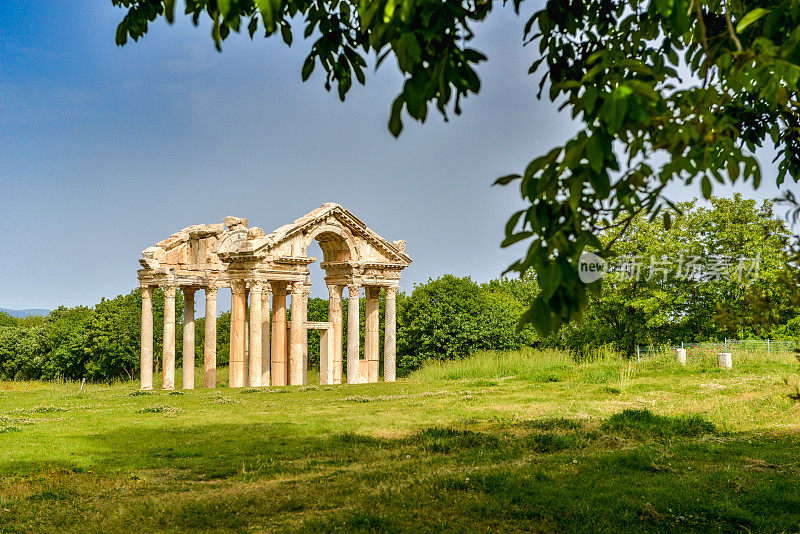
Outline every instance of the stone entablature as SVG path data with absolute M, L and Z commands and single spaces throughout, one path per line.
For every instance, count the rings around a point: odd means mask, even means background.
M 270 385 L 302 384 L 306 382 L 307 356 L 307 329 L 316 328 L 324 331 L 325 355 L 321 383 L 342 383 L 342 292 L 347 288 L 349 317 L 348 330 L 348 383 L 378 381 L 379 291 L 386 290 L 384 357 L 385 380 L 392 381 L 395 376 L 395 296 L 401 273 L 412 261 L 405 251 L 405 241 L 389 242 L 369 228 L 349 211 L 334 203 L 327 203 L 302 217 L 267 234 L 259 227 L 248 227 L 248 219 L 227 216 L 222 224 L 196 225 L 185 228 L 142 252 L 138 274 L 143 293 L 142 328 L 142 389 L 152 389 L 152 289 L 158 287 L 165 288 L 167 311 L 173 309 L 171 319 L 165 314 L 164 370 L 163 389 L 174 388 L 174 295 L 177 288 L 183 289 L 185 298 L 184 339 L 194 339 L 194 292 L 200 288 L 206 290 L 206 316 L 215 318 L 206 322 L 204 386 L 212 388 L 216 383 L 216 289 L 230 286 L 232 294 L 230 387 Z M 324 257 L 321 263 L 329 291 L 329 322 L 307 323 L 307 300 L 310 290 L 308 265 L 318 260 L 306 254 L 313 240 L 318 241 Z M 358 300 L 362 286 L 366 290 L 367 319 L 364 358 L 360 356 Z M 193 375 L 189 378 L 187 369 L 194 369 L 193 345 L 184 349 L 184 387 L 193 387 Z M 286 322 L 286 298 L 288 294 L 300 313 L 293 313 L 291 323 Z

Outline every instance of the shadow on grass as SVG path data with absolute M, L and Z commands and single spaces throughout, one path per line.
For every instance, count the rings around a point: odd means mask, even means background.
M 136 525 L 137 530 L 154 531 L 274 530 L 308 532 L 437 532 L 542 530 L 547 531 L 793 531 L 800 525 L 798 435 L 719 435 L 712 424 L 699 418 L 671 418 L 644 411 L 625 411 L 603 422 L 557 419 L 535 420 L 478 427 L 430 427 L 406 437 L 386 438 L 348 432 L 308 436 L 301 425 L 281 424 L 215 425 L 154 429 L 125 428 L 92 436 L 90 445 L 97 460 L 96 469 L 85 471 L 67 466 L 6 465 L 1 499 L 4 510 L 0 531 L 55 530 L 117 531 Z M 12 478 L 18 480 L 16 490 L 9 490 Z

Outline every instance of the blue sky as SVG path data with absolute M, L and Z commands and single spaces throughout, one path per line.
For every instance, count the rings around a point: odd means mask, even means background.
M 389 61 L 341 104 L 335 94 L 324 92 L 319 68 L 309 82 L 301 83 L 300 67 L 310 44 L 298 38 L 290 49 L 278 41 L 231 36 L 220 55 L 214 50 L 207 27 L 194 28 L 184 16 L 171 27 L 159 20 L 144 39 L 121 48 L 114 46 L 114 29 L 124 13 L 103 0 L 69 2 L 0 0 L 0 235 L 0 308 L 40 308 L 93 303 L 135 288 L 139 251 L 190 224 L 221 222 L 225 215 L 243 216 L 268 232 L 329 201 L 341 203 L 387 239 L 405 239 L 414 262 L 404 273 L 403 289 L 445 273 L 469 275 L 480 282 L 499 275 L 520 251 L 499 249 L 505 219 L 522 204 L 515 189 L 489 187 L 495 177 L 520 170 L 529 160 L 569 137 L 575 128 L 566 114 L 535 98 L 536 84 L 526 73 L 536 50 L 521 47 L 522 24 L 508 8 L 499 8 L 479 30 L 475 45 L 490 57 L 480 69 L 483 93 L 464 102 L 464 114 L 445 123 L 433 113 L 424 126 L 407 122 L 401 139 L 393 139 L 385 128 L 390 104 L 400 85 L 400 76 Z M 696 189 L 672 188 L 669 195 L 680 201 L 698 195 Z M 315 296 L 325 295 L 321 271 L 312 267 Z M 747 196 L 773 198 L 776 189 L 768 187 L 758 192 L 742 191 Z M 773 168 L 765 167 L 765 182 L 774 181 Z

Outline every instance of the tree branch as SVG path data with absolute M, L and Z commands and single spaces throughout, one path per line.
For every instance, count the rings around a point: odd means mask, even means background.
M 741 43 L 736 34 L 734 28 L 732 24 L 729 7 L 727 0 L 725 0 L 723 7 L 724 11 L 727 25 L 728 33 L 731 38 L 735 44 L 738 52 L 741 53 L 743 50 Z
M 700 0 L 693 0 L 693 2 L 697 16 L 700 29 L 701 39 L 701 43 L 706 55 L 705 64 L 706 71 L 704 77 L 703 87 L 707 87 L 708 73 L 710 69 L 711 56 L 710 49 L 708 44 L 707 31 L 700 3 Z

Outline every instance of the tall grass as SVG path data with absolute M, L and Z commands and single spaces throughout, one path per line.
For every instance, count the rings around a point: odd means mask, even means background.
M 611 351 L 599 351 L 584 358 L 590 364 L 579 364 L 571 353 L 552 349 L 540 350 L 529 348 L 513 351 L 483 351 L 462 359 L 447 361 L 430 361 L 411 374 L 410 379 L 423 381 L 432 380 L 487 379 L 499 379 L 512 377 L 542 382 L 557 382 L 563 380 L 564 376 L 578 367 L 588 365 L 592 366 L 619 362 L 619 358 Z
M 578 356 L 569 352 L 552 349 L 540 350 L 529 348 L 513 351 L 481 351 L 463 359 L 444 361 L 429 361 L 409 376 L 411 380 L 421 381 L 473 379 L 496 380 L 510 377 L 537 382 L 558 382 L 575 379 L 591 384 L 611 384 L 618 390 L 625 390 L 642 372 L 649 375 L 680 376 L 696 373 L 723 372 L 717 366 L 717 351 L 704 346 L 703 350 L 694 349 L 688 356 L 686 366 L 677 363 L 675 350 L 666 348 L 661 353 L 651 352 L 641 361 L 626 359 L 608 348 L 603 348 Z M 733 349 L 733 370 L 725 372 L 742 373 L 776 373 L 793 377 L 798 372 L 798 362 L 795 356 L 786 351 L 750 351 Z

